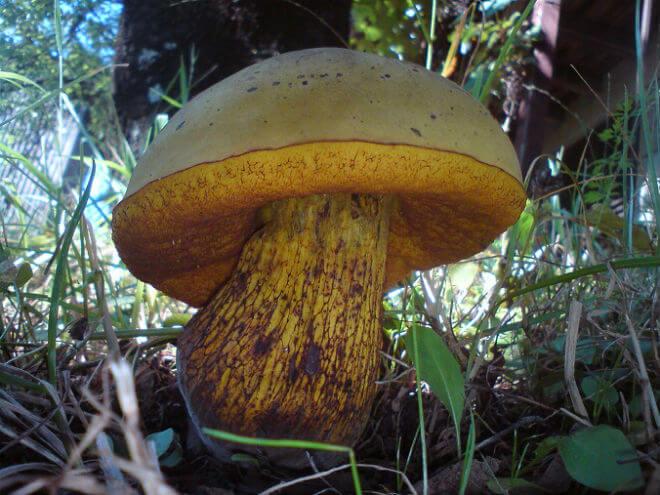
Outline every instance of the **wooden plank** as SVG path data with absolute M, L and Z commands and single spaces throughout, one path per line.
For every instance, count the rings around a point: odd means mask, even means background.
M 561 0 L 540 0 L 535 4 L 532 21 L 535 25 L 539 26 L 544 40 L 535 48 L 533 53 L 536 67 L 532 78 L 531 85 L 539 90 L 528 90 L 526 97 L 521 103 L 518 115 L 518 124 L 515 137 L 515 143 L 524 176 L 525 176 L 532 162 L 542 151 L 544 135 L 544 124 L 548 106 L 548 98 L 541 92 L 549 90 L 554 73 L 554 57 L 558 41 L 561 6 Z
M 582 123 L 578 122 L 571 116 L 567 116 L 561 124 L 547 129 L 541 152 L 550 153 L 554 151 L 561 145 L 570 146 L 585 136 L 590 129 L 594 129 L 606 120 L 608 113 L 599 103 L 595 95 L 591 92 L 578 98 L 571 105 L 571 111 L 580 116 Z M 603 71 L 603 79 L 609 78 L 609 83 L 601 86 L 607 89 L 601 91 L 599 96 L 602 101 L 610 102 L 610 110 L 614 110 L 617 104 L 623 100 L 625 94 L 633 95 L 636 90 L 637 65 L 635 58 L 627 58 L 611 69 Z M 649 83 L 660 61 L 660 39 L 656 28 L 655 32 L 651 32 L 643 62 L 644 66 L 645 85 Z
M 590 51 L 600 51 L 622 57 L 629 57 L 635 55 L 634 39 L 631 34 L 631 30 L 627 29 L 623 34 L 621 31 L 621 26 L 613 26 L 574 17 L 563 17 L 560 28 L 562 35 L 570 39 L 572 44 L 579 46 L 583 45 Z M 571 56 L 570 51 L 566 55 Z

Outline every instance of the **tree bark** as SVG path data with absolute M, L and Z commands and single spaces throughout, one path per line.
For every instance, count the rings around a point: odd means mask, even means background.
M 349 35 L 351 0 L 334 0 L 330 2 L 313 0 L 201 0 L 193 2 L 154 0 L 125 0 L 116 47 L 115 63 L 129 65 L 116 67 L 113 78 L 113 96 L 123 130 L 133 148 L 139 150 L 156 113 L 167 109 L 168 105 L 158 97 L 156 90 L 178 99 L 180 88 L 177 75 L 183 61 L 188 72 L 193 46 L 197 55 L 193 70 L 193 83 L 190 98 L 218 81 L 249 65 L 279 53 L 307 48 L 327 46 L 343 46 Z

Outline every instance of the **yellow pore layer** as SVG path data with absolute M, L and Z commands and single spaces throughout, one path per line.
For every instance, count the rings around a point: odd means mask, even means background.
M 227 279 L 236 265 L 244 243 L 265 221 L 259 210 L 275 200 L 318 194 L 347 192 L 396 196 L 390 224 L 385 280 L 386 288 L 406 276 L 409 271 L 457 261 L 483 250 L 495 237 L 516 221 L 524 206 L 526 198 L 521 182 L 500 168 L 480 162 L 464 154 L 405 145 L 347 141 L 305 143 L 278 149 L 253 151 L 218 162 L 200 164 L 150 183 L 119 203 L 113 213 L 113 238 L 123 260 L 135 275 L 171 296 L 197 306 L 203 305 Z

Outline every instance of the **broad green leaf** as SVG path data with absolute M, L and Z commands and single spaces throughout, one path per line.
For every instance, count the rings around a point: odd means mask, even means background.
M 589 365 L 592 364 L 597 352 L 601 349 L 602 345 L 598 340 L 591 337 L 583 337 L 578 340 L 576 348 L 576 361 Z M 558 354 L 564 354 L 566 335 L 560 335 L 554 339 L 549 343 L 549 347 Z
M 610 381 L 600 377 L 589 375 L 584 378 L 581 382 L 581 387 L 586 399 L 588 399 L 594 402 L 600 403 L 608 409 L 611 409 L 619 400 L 619 396 L 616 390 Z
M 168 467 L 169 468 L 174 467 L 180 463 L 183 459 L 183 449 L 180 443 L 175 438 L 174 449 L 170 454 L 165 456 L 159 460 L 159 464 L 164 467 Z
M 464 391 L 464 379 L 459 364 L 442 339 L 433 330 L 415 325 L 408 333 L 405 338 L 406 349 L 414 364 L 420 379 L 428 383 L 432 391 L 448 409 L 454 421 L 457 431 L 460 431 L 460 424 L 463 411 L 465 398 Z M 415 351 L 415 342 L 418 346 Z M 414 360 L 417 355 L 418 361 Z
M 606 425 L 582 429 L 570 436 L 562 438 L 559 443 L 559 451 L 568 473 L 578 482 L 590 488 L 606 491 L 627 491 L 639 488 L 643 483 L 641 468 L 635 450 L 621 431 Z
M 171 445 L 174 440 L 175 435 L 173 428 L 167 428 L 165 430 L 148 435 L 146 438 L 147 441 L 152 441 L 154 444 L 154 446 L 157 457 L 160 457 L 167 452 Z
M 169 428 L 162 431 L 150 434 L 146 438 L 147 441 L 153 442 L 156 454 L 159 459 L 159 465 L 166 467 L 173 467 L 180 463 L 183 457 L 183 450 L 176 434 L 172 428 Z
M 16 275 L 15 284 L 17 287 L 21 287 L 25 285 L 33 276 L 33 272 L 31 267 L 29 263 L 23 262 L 19 267 Z

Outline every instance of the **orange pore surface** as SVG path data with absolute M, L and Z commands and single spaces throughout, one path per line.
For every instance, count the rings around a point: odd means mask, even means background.
M 358 141 L 300 143 L 278 149 L 252 151 L 217 162 L 200 164 L 149 183 L 119 203 L 113 211 L 113 239 L 122 258 L 131 272 L 171 296 L 195 306 L 204 305 L 230 275 L 238 260 L 243 244 L 261 225 L 260 209 L 275 200 L 325 193 L 392 194 L 397 200 L 390 223 L 385 282 L 386 288 L 405 277 L 412 269 L 423 269 L 464 259 L 482 250 L 498 235 L 516 221 L 524 207 L 526 196 L 520 181 L 501 169 L 463 154 L 408 145 L 382 144 Z

